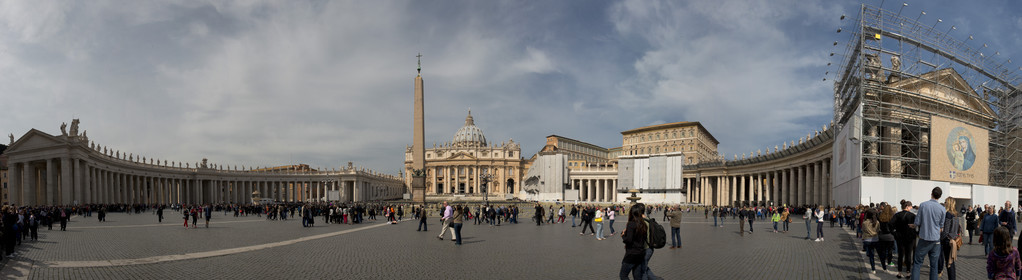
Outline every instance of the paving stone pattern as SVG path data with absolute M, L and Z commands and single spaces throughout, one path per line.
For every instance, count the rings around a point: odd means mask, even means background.
M 417 222 L 407 221 L 394 225 L 378 226 L 384 219 L 365 225 L 324 224 L 320 218 L 314 228 L 301 228 L 300 220 L 270 221 L 255 216 L 239 217 L 215 215 L 210 228 L 190 229 L 182 229 L 180 216 L 171 213 L 161 226 L 152 214 L 128 215 L 116 213 L 108 216 L 108 222 L 100 223 L 91 218 L 75 217 L 67 232 L 40 230 L 40 242 L 25 241 L 16 258 L 4 260 L 0 274 L 7 279 L 453 279 L 616 279 L 624 252 L 618 233 L 601 242 L 568 223 L 538 226 L 524 213 L 520 224 L 496 226 L 465 224 L 463 245 L 456 247 L 446 234 L 443 241 L 436 239 L 440 226 L 438 218 L 430 218 L 429 232 L 415 232 Z M 663 249 L 655 251 L 650 265 L 655 274 L 666 279 L 895 279 L 894 273 L 871 274 L 859 240 L 842 228 L 824 227 L 825 242 L 805 241 L 805 224 L 796 216 L 788 233 L 773 233 L 770 221 L 755 221 L 753 234 L 740 235 L 736 221 L 728 218 L 724 227 L 713 227 L 713 220 L 694 213 L 685 215 L 682 226 L 683 249 Z M 281 246 L 222 256 L 122 266 L 55 268 L 46 263 L 67 261 L 131 259 L 210 251 L 271 243 L 361 227 L 372 228 Z M 985 262 L 980 245 L 966 245 L 959 258 L 959 276 L 963 279 L 985 279 Z M 619 231 L 624 228 L 624 220 L 618 220 L 614 227 Z

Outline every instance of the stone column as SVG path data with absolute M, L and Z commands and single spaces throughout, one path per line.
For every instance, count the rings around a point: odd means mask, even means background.
M 794 172 L 792 168 L 789 168 L 783 171 L 784 187 L 784 203 L 788 205 L 795 205 L 794 203 L 795 199 L 793 199 L 793 184 L 794 186 L 793 179 L 794 179 L 793 172 Z
M 686 178 L 685 181 L 685 202 L 692 202 L 692 179 Z
M 27 162 L 23 164 L 22 175 L 22 196 L 23 204 L 31 206 L 39 204 L 37 199 L 38 189 L 37 185 L 38 181 L 38 173 L 35 166 L 33 166 Z
M 83 173 L 83 182 L 81 188 L 80 187 L 81 193 L 76 195 L 81 203 L 86 204 L 92 203 L 91 195 L 92 181 L 92 176 L 90 163 L 84 160 L 80 160 L 82 173 Z
M 21 206 L 26 204 L 22 202 L 23 198 L 21 194 L 24 187 L 23 179 L 21 180 L 23 172 L 22 169 L 23 164 L 11 162 L 9 163 L 8 178 L 8 195 L 10 203 Z
M 828 205 L 833 206 L 832 201 L 833 184 L 831 180 L 830 158 L 823 160 L 823 168 L 822 170 L 823 174 L 822 179 L 823 177 L 823 182 L 822 186 L 824 195 L 824 202 Z
M 822 160 L 814 163 L 815 171 L 814 182 L 816 186 L 815 190 L 817 203 L 824 205 L 826 205 L 824 190 L 824 185 L 822 173 L 823 171 L 823 164 Z
M 792 187 L 793 192 L 792 197 L 795 205 L 800 207 L 804 204 L 803 195 L 803 182 L 802 178 L 803 178 L 802 166 L 795 166 L 792 174 L 793 176 L 792 181 L 793 189 Z
M 817 181 L 818 176 L 816 170 L 817 170 L 817 166 L 816 162 L 812 162 L 807 165 L 807 179 L 808 183 L 807 190 L 807 200 L 812 204 L 818 204 L 817 195 L 818 190 Z
M 737 199 L 740 205 L 742 203 L 745 201 L 745 175 L 742 175 L 738 177 L 738 183 L 737 187 L 738 193 L 738 197 Z
M 809 188 L 808 173 L 807 171 L 809 170 L 807 165 L 800 165 L 799 168 L 799 199 L 801 204 L 812 204 L 809 200 L 808 191 Z
M 749 193 L 755 193 L 755 196 L 749 198 L 757 204 L 762 201 L 763 196 L 762 187 L 763 184 L 761 175 L 757 173 L 757 174 L 750 175 L 753 181 L 749 186 L 753 190 Z M 751 196 L 753 195 L 748 195 Z
M 95 190 L 95 203 L 107 204 L 106 191 L 109 185 L 107 175 L 105 171 L 99 168 L 95 168 L 97 183 Z
M 703 193 L 702 192 L 703 196 L 702 202 L 706 205 L 710 205 L 712 202 L 712 185 L 709 183 L 711 182 L 709 177 L 702 177 L 703 183 L 702 187 Z
M 107 170 L 101 170 L 102 175 L 101 196 L 101 203 L 107 204 L 111 204 L 112 196 L 111 197 L 113 184 L 111 173 Z

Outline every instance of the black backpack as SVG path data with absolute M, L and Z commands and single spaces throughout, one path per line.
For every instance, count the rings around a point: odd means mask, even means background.
M 666 233 L 663 227 L 652 218 L 647 220 L 648 224 L 649 236 L 648 244 L 651 248 L 656 249 L 663 248 L 666 244 Z

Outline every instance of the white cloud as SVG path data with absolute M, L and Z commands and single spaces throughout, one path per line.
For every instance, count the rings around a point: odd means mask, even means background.
M 301 162 L 319 166 L 338 166 L 350 161 L 392 174 L 402 166 L 404 146 L 410 144 L 412 83 L 415 72 L 415 54 L 421 51 L 427 98 L 427 142 L 446 142 L 463 123 L 466 108 L 472 107 L 476 122 L 496 144 L 512 137 L 522 144 L 525 157 L 542 147 L 546 135 L 557 134 L 609 147 L 621 146 L 620 131 L 650 124 L 679 121 L 701 121 L 722 143 L 721 152 L 741 153 L 797 138 L 830 120 L 830 85 L 820 81 L 840 10 L 828 2 L 656 1 L 625 1 L 613 3 L 533 2 L 434 2 L 246 1 L 99 1 L 89 3 L 0 1 L 0 97 L 7 105 L 0 129 L 20 135 L 32 127 L 55 134 L 60 124 L 78 116 L 94 141 L 119 150 L 174 161 L 194 162 L 206 157 L 217 163 L 253 166 Z
M 526 72 L 543 74 L 557 71 L 556 67 L 554 65 L 550 60 L 545 53 L 532 47 L 526 47 L 526 57 L 522 60 L 515 63 L 514 66 L 519 69 Z
M 652 46 L 634 65 L 637 75 L 626 82 L 627 93 L 621 97 L 620 103 L 633 110 L 646 112 L 646 117 L 652 120 L 668 117 L 668 121 L 701 121 L 721 142 L 721 152 L 740 153 L 764 145 L 764 138 L 779 142 L 818 126 L 821 123 L 805 123 L 806 120 L 826 121 L 830 113 L 830 88 L 819 80 L 806 78 L 805 72 L 826 64 L 826 55 L 820 51 L 808 51 L 790 38 L 780 23 L 824 9 L 809 3 L 788 6 L 794 9 L 779 9 L 771 7 L 776 3 L 740 3 L 733 1 L 693 2 L 681 7 L 668 1 L 626 1 L 612 10 L 612 17 L 618 30 L 625 36 L 639 36 Z

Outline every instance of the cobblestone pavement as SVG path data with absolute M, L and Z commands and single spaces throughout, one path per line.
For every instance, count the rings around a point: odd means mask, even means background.
M 323 224 L 321 218 L 313 228 L 302 228 L 299 220 L 269 221 L 255 216 L 238 217 L 215 215 L 210 228 L 189 229 L 182 228 L 179 216 L 171 213 L 161 226 L 151 214 L 134 215 L 110 214 L 107 224 L 79 218 L 70 223 L 68 232 L 41 230 L 39 242 L 26 241 L 15 258 L 6 261 L 0 272 L 5 279 L 326 279 L 438 279 L 461 278 L 501 279 L 615 279 L 619 270 L 624 248 L 618 233 L 601 242 L 566 223 L 538 227 L 524 218 L 521 224 L 496 226 L 465 224 L 463 246 L 455 246 L 446 234 L 443 241 L 437 240 L 440 219 L 430 218 L 429 232 L 415 232 L 416 222 L 407 221 L 394 225 L 384 225 L 382 220 L 364 225 L 345 225 Z M 655 252 L 650 265 L 656 275 L 670 279 L 894 279 L 894 273 L 871 275 L 859 241 L 843 229 L 824 226 L 825 242 L 805 241 L 805 224 L 800 221 L 793 223 L 788 233 L 773 233 L 771 222 L 755 221 L 755 234 L 740 235 L 736 221 L 728 218 L 724 227 L 712 227 L 713 219 L 705 220 L 701 214 L 686 215 L 682 227 L 683 250 L 660 249 Z M 980 245 L 967 245 L 960 256 L 959 277 L 981 280 L 986 274 Z M 254 249 L 205 258 L 204 253 L 242 247 Z M 72 262 L 121 260 L 134 265 L 97 266 L 97 262 Z M 617 231 L 624 228 L 624 219 L 614 224 Z M 175 260 L 166 261 L 168 256 L 178 256 Z

